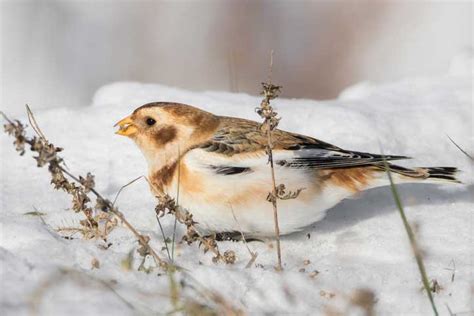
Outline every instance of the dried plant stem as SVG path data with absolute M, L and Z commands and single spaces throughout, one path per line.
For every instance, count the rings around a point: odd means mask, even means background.
M 431 290 L 430 283 L 426 271 L 423 260 L 422 252 L 418 244 L 414 233 L 408 221 L 397 189 L 394 183 L 390 169 L 388 164 L 386 160 L 384 160 L 385 167 L 390 184 L 391 190 L 400 215 L 405 229 L 407 233 L 411 247 L 415 257 L 424 288 L 426 292 L 433 310 L 434 315 L 439 316 Z
M 176 242 L 176 237 L 177 223 L 178 221 L 176 217 L 174 219 L 173 229 L 172 242 L 171 259 L 173 261 L 174 261 L 174 257 Z
M 194 222 L 192 214 L 188 211 L 177 204 L 175 200 L 168 195 L 169 194 L 163 194 L 156 196 L 159 202 L 155 209 L 156 214 L 160 217 L 171 213 L 177 220 L 177 221 L 186 226 L 186 232 L 182 239 L 184 241 L 189 245 L 197 241 L 203 248 L 205 253 L 211 251 L 214 255 L 212 260 L 216 263 L 220 261 L 225 263 L 232 264 L 235 262 L 235 253 L 229 250 L 224 252 L 224 255 L 220 252 L 216 241 L 215 236 L 203 236 L 195 226 L 196 222 Z
M 91 188 L 90 190 L 96 197 L 104 202 L 105 206 L 105 211 L 110 212 L 116 216 L 135 236 L 138 240 L 141 246 L 145 247 L 155 260 L 159 264 L 166 264 L 166 262 L 162 259 L 159 256 L 149 245 L 149 237 L 141 235 L 126 219 L 123 214 L 116 209 L 107 199 L 103 198 L 101 194 L 96 191 L 95 189 Z M 58 166 L 60 170 L 77 182 L 80 182 L 80 180 L 62 167 L 63 166 Z M 132 183 L 137 180 L 136 178 Z
M 273 194 L 272 203 L 274 219 L 274 225 L 276 241 L 277 246 L 278 270 L 282 270 L 281 250 L 280 239 L 280 233 L 278 217 L 277 196 L 277 188 L 275 176 L 273 156 L 273 149 L 272 132 L 273 128 L 275 128 L 278 123 L 277 119 L 275 125 L 272 129 L 270 125 L 267 130 L 268 156 L 271 170 L 273 189 Z M 272 49 L 271 54 L 269 73 L 269 78 L 268 80 L 271 86 L 271 81 L 273 66 L 273 55 L 274 51 Z M 270 98 L 265 95 L 265 102 L 269 108 L 270 105 Z M 273 110 L 270 106 L 270 108 L 273 113 Z
M 467 157 L 472 161 L 474 162 L 474 157 L 473 157 L 468 153 L 460 146 L 448 135 L 446 135 L 451 142 Z
M 178 161 L 177 180 L 177 181 L 176 204 L 179 205 L 180 190 L 181 170 L 181 161 Z M 176 235 L 177 223 L 178 219 L 175 215 L 173 228 L 172 243 L 171 260 L 174 261 L 175 244 L 176 240 Z M 181 153 L 179 145 L 178 146 L 178 157 L 181 157 Z
M 47 165 L 52 177 L 52 182 L 56 189 L 61 189 L 73 196 L 73 208 L 76 212 L 80 211 L 85 214 L 87 225 L 83 225 L 89 230 L 94 231 L 93 236 L 97 236 L 98 227 L 98 223 L 94 218 L 92 209 L 86 205 L 91 201 L 87 193 L 92 193 L 97 198 L 96 209 L 105 213 L 111 213 L 121 221 L 135 236 L 141 246 L 140 253 L 144 255 L 148 254 L 152 256 L 157 264 L 163 267 L 168 265 L 149 245 L 149 237 L 142 235 L 129 223 L 121 212 L 108 200 L 101 195 L 95 188 L 94 176 L 88 173 L 86 177 L 77 177 L 68 171 L 64 166 L 64 161 L 57 153 L 63 150 L 49 142 L 39 127 L 33 114 L 30 108 L 26 106 L 29 122 L 39 138 L 35 137 L 28 138 L 25 131 L 25 127 L 19 120 L 11 121 L 2 111 L 0 113 L 8 123 L 5 126 L 6 133 L 15 137 L 15 143 L 16 149 L 22 156 L 25 152 L 25 144 L 30 145 L 31 151 L 39 153 L 35 158 L 39 168 Z M 64 175 L 75 181 L 77 183 L 69 182 Z M 138 179 L 134 179 L 132 183 Z
M 256 260 L 258 256 L 258 252 L 252 252 L 250 248 L 240 225 L 239 221 L 238 221 L 232 206 L 233 205 L 229 203 L 229 204 L 233 217 L 237 224 L 239 228 L 239 231 L 241 235 L 243 241 L 251 257 L 245 268 L 247 269 L 251 267 L 252 265 Z
M 144 178 L 144 176 L 139 176 L 128 183 L 122 186 L 117 193 L 115 197 L 113 203 L 112 201 L 112 206 L 114 206 L 115 205 L 117 200 L 121 193 L 124 189 L 137 181 L 142 178 Z
M 27 104 L 26 106 L 27 114 L 28 115 L 28 119 L 32 127 L 38 135 L 38 136 L 44 140 L 46 140 L 46 138 L 41 130 L 38 125 L 30 108 Z
M 139 242 L 140 245 L 146 249 L 148 253 L 152 256 L 157 264 L 164 266 L 168 265 L 154 250 L 154 249 L 149 246 L 149 237 L 140 234 L 126 219 L 123 214 L 116 209 L 111 202 L 104 198 L 95 189 L 91 188 L 91 192 L 99 199 L 102 200 L 105 205 L 105 211 L 113 214 L 123 223 L 125 227 L 129 229 Z M 61 166 L 58 168 L 74 180 L 79 182 L 79 179 L 66 170 Z
M 156 213 L 155 216 L 157 220 L 158 226 L 159 224 L 160 231 L 162 235 L 164 244 L 165 244 L 165 248 L 168 256 L 168 258 L 171 262 L 172 259 L 167 242 L 167 238 L 166 237 L 161 223 L 160 218 Z
M 272 203 L 273 211 L 274 224 L 276 244 L 277 246 L 277 257 L 278 263 L 276 268 L 281 271 L 282 269 L 281 249 L 280 240 L 280 233 L 278 217 L 278 212 L 277 199 L 281 198 L 279 192 L 280 191 L 284 190 L 284 186 L 280 184 L 277 188 L 273 158 L 273 143 L 272 136 L 273 130 L 277 127 L 279 120 L 276 113 L 270 104 L 270 100 L 277 98 L 281 87 L 272 84 L 271 81 L 273 62 L 273 49 L 271 53 L 269 72 L 268 83 L 262 83 L 263 87 L 262 93 L 264 96 L 259 108 L 256 109 L 257 113 L 264 119 L 262 126 L 262 131 L 267 135 L 267 143 L 266 152 L 268 156 L 268 161 L 270 165 L 272 181 L 272 191 L 269 195 L 267 200 Z
M 164 265 L 166 266 L 167 264 L 154 250 L 148 243 L 149 243 L 149 237 L 141 235 L 125 218 L 120 212 L 113 210 L 111 212 L 120 219 L 123 223 L 135 236 L 138 240 L 141 245 L 146 248 L 149 253 L 155 260 L 157 264 Z
M 61 189 L 73 196 L 73 210 L 77 212 L 83 211 L 87 219 L 93 221 L 95 225 L 99 224 L 92 215 L 92 210 L 89 206 L 90 199 L 88 194 L 92 193 L 97 198 L 96 209 L 104 214 L 112 214 L 122 222 L 126 228 L 132 232 L 141 246 L 138 251 L 144 258 L 148 255 L 152 256 L 157 264 L 169 272 L 172 304 L 177 307 L 180 299 L 180 284 L 175 279 L 174 272 L 179 271 L 202 289 L 196 292 L 200 295 L 209 299 L 216 304 L 218 310 L 225 315 L 241 315 L 241 311 L 235 308 L 217 293 L 208 289 L 203 286 L 182 268 L 162 259 L 149 244 L 150 238 L 141 234 L 129 223 L 121 212 L 114 205 L 122 189 L 138 180 L 139 178 L 133 180 L 121 188 L 117 194 L 113 203 L 106 199 L 95 189 L 94 176 L 88 173 L 86 177 L 77 177 L 66 169 L 64 160 L 57 155 L 62 149 L 51 144 L 44 135 L 36 122 L 31 110 L 27 107 L 29 121 L 39 138 L 26 136 L 25 126 L 18 120 L 12 121 L 0 110 L 0 114 L 8 123 L 4 125 L 6 133 L 14 137 L 15 148 L 22 156 L 26 151 L 26 145 L 32 146 L 29 149 L 39 155 L 34 157 L 39 167 L 48 166 L 55 189 Z M 226 251 L 222 256 L 209 239 L 208 248 L 216 252 L 219 259 L 229 263 L 234 256 L 228 256 Z M 33 310 L 37 305 L 45 289 L 51 285 L 48 280 L 33 297 Z M 85 225 L 81 222 L 84 228 L 60 228 L 59 230 L 77 231 L 87 233 L 91 226 Z M 132 309 L 136 308 L 126 301 L 110 286 L 103 283 Z M 188 225 L 194 229 L 192 225 L 192 216 L 188 214 L 184 219 L 188 221 Z M 62 269 L 60 276 L 70 273 Z M 76 182 L 67 180 L 68 177 Z M 170 199 L 170 204 L 175 202 Z M 203 244 L 207 241 L 204 237 Z M 99 230 L 96 225 L 94 229 Z M 186 306 L 187 302 L 182 305 Z
M 276 240 L 278 264 L 277 269 L 282 270 L 281 248 L 280 241 L 280 233 L 278 216 L 277 197 L 276 199 L 277 193 L 277 188 L 275 176 L 273 157 L 272 146 L 273 146 L 272 139 L 272 135 L 271 131 L 267 131 L 268 150 L 268 154 L 271 171 L 273 188 L 272 189 L 272 193 L 274 198 L 272 198 L 272 202 L 274 221 L 275 236 Z

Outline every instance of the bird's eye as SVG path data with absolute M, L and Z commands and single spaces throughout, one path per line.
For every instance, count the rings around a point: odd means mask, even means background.
M 146 120 L 146 124 L 149 126 L 153 126 L 156 122 L 156 120 L 152 118 L 147 118 Z

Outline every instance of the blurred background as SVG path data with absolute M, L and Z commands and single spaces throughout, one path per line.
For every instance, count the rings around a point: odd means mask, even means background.
M 218 90 L 258 94 L 261 82 L 267 78 L 270 50 L 275 50 L 273 81 L 283 86 L 283 97 L 325 99 L 336 97 L 344 88 L 362 81 L 387 82 L 409 77 L 447 74 L 452 57 L 473 45 L 471 1 L 297 1 L 145 1 L 141 0 L 119 1 L 48 1 L 44 0 L 18 1 L 2 0 L 1 5 L 1 108 L 13 113 L 23 109 L 25 103 L 33 104 L 35 108 L 63 106 L 85 106 L 89 104 L 95 91 L 104 84 L 115 81 L 136 81 L 162 84 L 193 90 Z

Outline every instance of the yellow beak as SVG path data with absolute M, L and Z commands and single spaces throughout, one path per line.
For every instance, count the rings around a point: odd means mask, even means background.
M 116 130 L 116 134 L 124 136 L 129 136 L 129 137 L 135 134 L 138 130 L 136 126 L 134 124 L 133 119 L 129 116 L 125 118 L 116 123 L 114 126 L 119 126 L 119 128 L 117 132 Z

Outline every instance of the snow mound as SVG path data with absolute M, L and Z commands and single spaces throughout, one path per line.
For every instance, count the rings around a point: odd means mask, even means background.
M 277 99 L 274 104 L 282 118 L 280 128 L 313 136 L 347 149 L 412 156 L 406 166 L 455 166 L 461 169 L 464 185 L 402 185 L 400 190 L 410 222 L 417 222 L 420 241 L 426 252 L 426 267 L 430 277 L 437 280 L 443 289 L 434 297 L 441 311 L 447 304 L 454 313 L 472 309 L 473 205 L 473 164 L 448 139 L 447 134 L 470 155 L 474 154 L 472 86 L 472 75 L 454 71 L 449 77 L 417 78 L 384 85 L 364 84 L 344 92 L 339 99 L 326 101 Z M 427 297 L 422 293 L 417 269 L 389 188 L 379 188 L 365 193 L 357 199 L 343 201 L 331 210 L 323 220 L 310 226 L 303 232 L 282 238 L 284 273 L 276 273 L 272 267 L 276 257 L 270 241 L 249 243 L 250 247 L 259 254 L 255 266 L 245 270 L 249 255 L 243 243 L 221 242 L 220 249 L 233 249 L 238 257 L 238 263 L 230 266 L 212 264 L 210 255 L 205 255 L 194 246 L 178 245 L 175 259 L 203 285 L 217 291 L 236 306 L 252 313 L 288 313 L 317 314 L 329 309 L 342 309 L 355 289 L 370 288 L 376 296 L 375 312 L 386 315 L 415 314 L 425 315 L 431 313 Z M 1 158 L 0 269 L 1 288 L 0 309 L 3 315 L 20 315 L 34 312 L 44 315 L 108 314 L 119 315 L 162 313 L 171 311 L 168 277 L 135 271 L 140 261 L 137 253 L 132 271 L 122 270 L 121 263 L 137 245 L 133 237 L 123 228 L 116 229 L 109 238 L 110 247 L 104 251 L 101 242 L 62 238 L 55 232 L 56 228 L 76 225 L 81 217 L 67 210 L 70 198 L 51 189 L 46 170 L 37 168 L 29 155 L 19 158 L 8 137 L 2 133 L 0 137 Z M 36 118 L 43 131 L 54 144 L 65 148 L 63 156 L 73 174 L 84 174 L 89 171 L 96 175 L 97 189 L 112 199 L 122 185 L 146 172 L 146 165 L 137 148 L 128 140 L 114 135 L 113 124 L 142 104 L 154 101 L 169 101 L 187 103 L 221 115 L 258 119 L 253 109 L 260 104 L 260 97 L 219 92 L 192 92 L 160 85 L 131 82 L 121 82 L 104 86 L 95 93 L 92 106 L 79 109 L 62 108 L 36 112 Z M 145 182 L 141 181 L 127 188 L 117 202 L 121 210 L 133 225 L 152 237 L 156 250 L 163 246 L 154 216 L 154 200 Z M 171 235 L 173 220 L 165 217 L 163 223 L 166 234 Z M 35 210 L 47 214 L 41 217 L 26 214 Z M 100 269 L 93 268 L 92 259 L 100 261 Z M 314 278 L 309 275 L 316 269 L 319 273 Z

